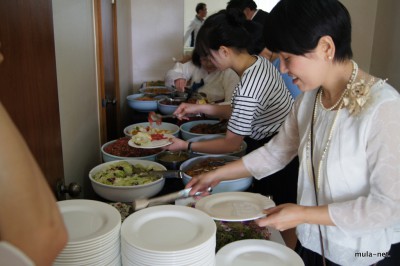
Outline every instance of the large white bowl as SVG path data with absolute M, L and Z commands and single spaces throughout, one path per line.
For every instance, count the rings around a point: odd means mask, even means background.
M 217 193 L 224 192 L 245 191 L 251 186 L 253 179 L 252 175 L 251 177 L 246 177 L 234 180 L 223 181 L 213 188 L 212 194 Z M 229 160 L 235 160 L 240 158 L 235 156 L 221 155 L 205 155 L 203 156 L 195 157 L 190 159 L 186 161 L 181 164 L 180 169 L 183 172 L 182 177 L 183 182 L 185 185 L 190 181 L 192 177 L 186 174 L 185 171 L 189 169 L 194 165 L 210 158 L 221 158 Z
M 103 184 L 94 180 L 93 175 L 107 167 L 120 161 L 111 161 L 99 165 L 93 168 L 89 173 L 89 178 L 92 184 L 94 191 L 100 196 L 105 199 L 116 202 L 131 202 L 136 199 L 149 198 L 159 193 L 163 188 L 165 183 L 165 179 L 163 178 L 148 184 L 143 185 L 131 186 L 114 186 Z M 128 160 L 120 160 L 122 161 L 126 161 L 133 165 L 140 164 L 144 166 L 154 166 L 161 170 L 167 170 L 164 166 L 156 162 L 143 160 L 130 159 Z
M 216 120 L 194 120 L 196 121 L 192 121 L 184 123 L 180 126 L 181 133 L 182 137 L 184 140 L 188 140 L 195 137 L 210 135 L 225 135 L 223 134 L 202 134 L 194 133 L 190 132 L 190 129 L 195 126 L 201 124 L 208 124 L 212 125 L 217 123 L 220 121 Z
M 103 161 L 106 162 L 120 160 L 126 160 L 133 159 L 144 160 L 155 161 L 156 156 L 162 152 L 162 149 L 156 149 L 160 151 L 151 155 L 142 156 L 134 157 L 127 157 L 117 156 L 109 153 L 105 151 L 105 148 L 110 145 L 116 142 L 118 139 L 105 143 L 106 144 L 102 145 L 101 150 Z M 140 149 L 138 148 L 130 147 L 127 143 L 126 145 L 131 149 Z M 150 150 L 146 149 L 141 149 L 145 152 L 147 152 Z
M 140 93 L 136 94 L 128 95 L 127 98 L 128 105 L 133 109 L 140 112 L 145 112 L 156 111 L 157 109 L 157 101 L 161 98 L 167 96 L 157 96 L 152 100 L 136 100 L 139 98 L 145 96 L 145 94 L 143 93 Z
M 192 142 L 199 142 L 216 139 L 220 138 L 224 138 L 224 136 L 222 135 L 202 135 L 204 136 L 200 136 L 192 138 L 187 141 Z M 246 154 L 247 144 L 244 140 L 241 145 L 239 150 L 230 153 L 220 154 L 225 155 L 227 155 L 241 157 L 245 155 Z M 192 151 L 192 156 L 212 155 L 214 154 L 204 153 Z
M 168 130 L 172 132 L 171 134 L 177 137 L 179 136 L 180 128 L 180 127 L 176 125 L 171 123 L 163 122 L 159 125 L 155 124 L 157 123 L 152 123 L 152 125 L 151 126 L 149 122 L 141 122 L 143 123 L 138 123 L 130 125 L 124 128 L 124 134 L 127 136 L 132 136 L 132 134 L 130 132 L 135 128 L 139 126 L 145 127 L 150 126 L 153 128 L 159 129 Z

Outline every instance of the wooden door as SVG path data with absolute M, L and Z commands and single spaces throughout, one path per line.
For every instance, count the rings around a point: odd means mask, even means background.
M 119 90 L 118 67 L 117 31 L 116 18 L 116 0 L 95 0 L 96 19 L 97 29 L 97 33 L 99 68 L 99 78 L 101 102 L 99 105 L 100 113 L 101 140 L 103 144 L 120 136 L 121 129 L 120 114 L 120 95 Z
M 0 35 L 1 49 L 4 56 L 4 61 L 0 66 L 0 99 L 22 134 L 41 168 L 51 188 L 55 190 L 57 181 L 63 181 L 63 167 L 61 137 L 56 70 L 52 10 L 52 0 L 13 0 L 11 1 L 0 1 Z

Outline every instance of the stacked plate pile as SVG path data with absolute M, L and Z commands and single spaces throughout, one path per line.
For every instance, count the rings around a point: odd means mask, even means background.
M 201 211 L 185 206 L 164 205 L 160 206 L 156 206 L 141 210 L 132 214 L 123 222 L 121 230 L 121 246 L 122 262 L 124 266 L 128 265 L 169 266 L 215 266 L 216 229 L 216 224 L 209 216 Z
M 53 265 L 60 266 L 74 265 L 75 266 L 83 265 L 87 266 L 91 265 L 95 266 L 117 266 L 121 265 L 120 240 L 121 216 L 117 209 L 110 205 L 102 202 L 87 200 L 69 200 L 58 202 L 59 207 L 68 231 L 69 241 L 66 246 L 56 259 Z

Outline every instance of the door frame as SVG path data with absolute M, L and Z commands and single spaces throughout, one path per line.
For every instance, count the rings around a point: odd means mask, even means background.
M 118 56 L 117 16 L 116 0 L 94 0 L 95 19 L 97 54 L 98 79 L 99 87 L 99 101 L 98 105 L 100 117 L 100 135 L 101 145 L 118 137 L 121 130 L 120 97 L 119 79 Z

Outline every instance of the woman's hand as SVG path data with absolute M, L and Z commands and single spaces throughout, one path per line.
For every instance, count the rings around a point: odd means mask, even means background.
M 288 203 L 284 204 L 264 210 L 264 212 L 267 216 L 263 218 L 256 220 L 256 224 L 263 227 L 268 226 L 272 227 L 280 231 L 284 231 L 284 230 L 296 227 L 299 224 L 304 223 L 304 220 L 302 219 L 304 211 L 304 206 Z
M 296 227 L 297 225 L 305 223 L 312 224 L 317 224 L 333 226 L 335 225 L 329 216 L 328 205 L 318 206 L 303 206 L 290 203 L 286 204 L 278 205 L 278 206 L 264 210 L 264 212 L 267 216 L 263 218 L 256 220 L 257 225 L 265 227 L 265 226 L 269 226 L 281 231 Z
M 181 78 L 177 79 L 174 82 L 175 88 L 180 92 L 184 92 L 185 90 L 186 83 L 187 81 L 185 79 Z
M 169 140 L 173 143 L 165 147 L 166 150 L 174 151 L 178 151 L 187 150 L 188 146 L 188 142 L 185 141 L 181 139 L 177 138 L 172 138 Z
M 185 116 L 188 114 L 196 114 L 201 112 L 200 109 L 201 109 L 200 105 L 197 104 L 181 103 L 175 111 L 174 114 L 179 120 L 186 120 L 190 119 Z
M 219 184 L 221 180 L 218 179 L 215 174 L 215 171 L 213 171 L 208 173 L 199 175 L 200 176 L 194 176 L 185 187 L 186 188 L 192 188 L 190 192 L 190 195 L 192 195 L 199 191 L 202 192 L 206 192 L 209 187 L 213 188 L 214 187 Z

